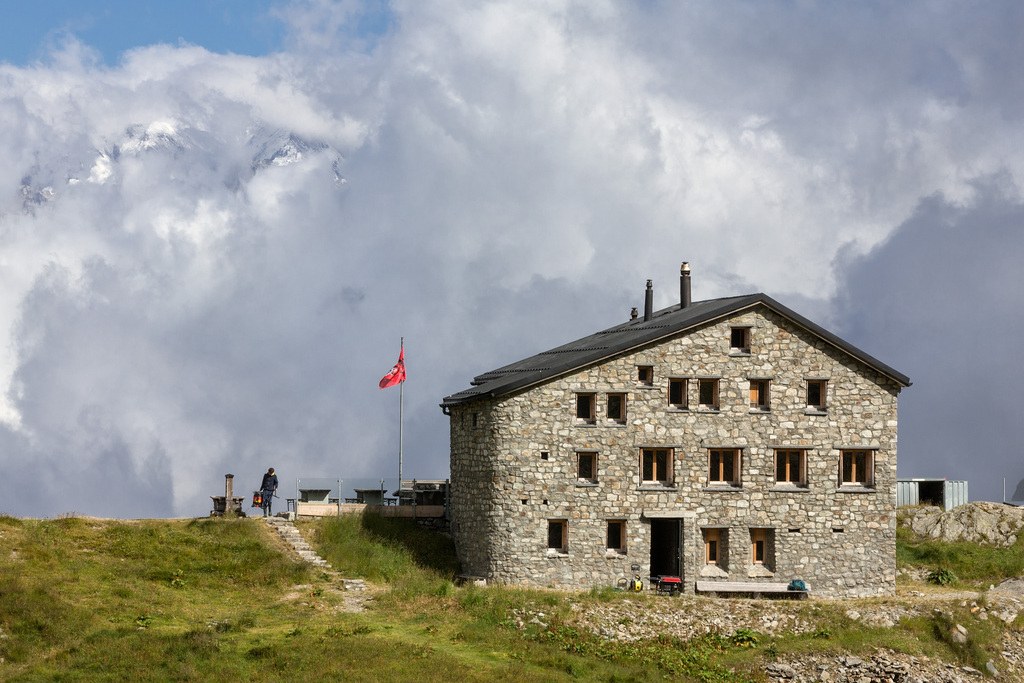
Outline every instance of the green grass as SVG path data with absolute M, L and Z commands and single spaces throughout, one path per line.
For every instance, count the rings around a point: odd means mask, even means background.
M 975 589 L 982 590 L 1007 579 L 1024 575 L 1024 534 L 1019 535 L 1015 544 L 1007 548 L 998 548 L 986 545 L 966 542 L 947 543 L 917 537 L 909 528 L 901 527 L 897 531 L 897 562 L 900 567 L 915 566 L 948 578 L 950 572 L 955 579 L 939 582 L 952 588 Z
M 815 627 L 810 633 L 769 635 L 752 630 L 708 634 L 686 641 L 663 636 L 622 643 L 597 636 L 576 620 L 576 608 L 610 606 L 628 600 L 639 620 L 648 606 L 671 604 L 681 610 L 691 609 L 693 601 L 599 590 L 576 594 L 498 587 L 455 587 L 451 579 L 460 571 L 449 539 L 421 529 L 409 520 L 353 516 L 301 523 L 304 535 L 345 578 L 362 577 L 376 588 L 365 612 L 344 612 L 345 594 L 338 580 L 294 560 L 262 520 L 216 519 L 126 522 L 66 518 L 36 521 L 0 515 L 0 680 L 61 681 L 349 680 L 354 681 L 695 681 L 721 683 L 764 680 L 761 667 L 772 659 L 831 653 L 870 656 L 881 641 L 894 650 L 982 667 L 987 659 L 999 657 L 1001 621 L 980 622 L 956 601 L 942 604 L 943 611 L 906 620 L 892 629 L 871 628 L 847 618 L 848 602 L 811 601 L 788 606 Z M 1016 549 L 948 552 L 941 544 L 900 538 L 900 563 L 915 562 L 926 568 L 945 566 L 968 581 L 987 581 L 1012 570 Z M 950 635 L 956 623 L 969 624 L 969 642 L 959 645 Z

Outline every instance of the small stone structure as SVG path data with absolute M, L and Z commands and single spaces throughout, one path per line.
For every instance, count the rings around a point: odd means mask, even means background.
M 225 496 L 211 496 L 214 507 L 209 516 L 222 516 L 229 511 L 239 516 L 246 517 L 243 507 L 244 497 L 237 497 L 233 495 L 233 474 L 225 474 Z
M 895 593 L 897 395 L 910 379 L 763 294 L 690 303 L 688 269 L 678 305 L 652 312 L 650 286 L 644 316 L 570 343 L 474 378 L 471 388 L 443 399 L 442 408 L 450 417 L 452 535 L 465 572 L 494 582 L 580 589 L 612 585 L 632 574 L 681 576 L 685 592 L 693 593 L 696 581 L 775 582 L 805 579 L 815 595 L 838 597 L 885 595 Z

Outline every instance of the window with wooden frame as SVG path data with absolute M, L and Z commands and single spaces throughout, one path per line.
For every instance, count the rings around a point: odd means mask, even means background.
M 699 408 L 703 410 L 712 410 L 717 411 L 719 408 L 719 379 L 704 378 L 698 380 L 698 392 Z
M 597 481 L 597 453 L 593 452 L 577 452 L 577 476 L 579 480 L 594 483 Z
M 771 565 L 769 555 L 769 529 L 761 528 L 754 528 L 750 530 L 751 538 L 752 565 Z
M 653 386 L 653 366 L 637 366 L 637 384 L 645 386 Z
M 730 350 L 734 353 L 750 353 L 750 347 L 751 331 L 749 327 L 732 327 L 730 335 Z
M 797 486 L 806 486 L 806 450 L 794 449 L 776 449 L 775 454 L 775 478 L 776 484 L 787 484 Z
M 849 486 L 872 487 L 874 483 L 874 453 L 869 450 L 842 450 L 841 455 L 841 477 L 840 482 L 841 486 Z
M 687 409 L 687 380 L 682 378 L 670 378 L 668 389 L 668 403 L 670 407 L 678 409 Z
M 576 414 L 577 422 L 593 424 L 595 421 L 595 393 L 576 393 Z
M 749 385 L 750 411 L 767 412 L 770 408 L 770 380 L 766 379 L 750 379 Z
M 626 422 L 626 393 L 609 393 L 607 396 L 607 407 L 606 416 L 608 421 L 621 424 Z
M 719 559 L 721 530 L 716 528 L 703 530 L 705 553 L 705 564 L 719 565 Z
M 740 471 L 741 453 L 740 449 L 709 449 L 709 468 L 708 483 L 712 486 L 740 486 Z
M 567 553 L 567 520 L 548 520 L 548 541 L 547 546 L 549 554 L 563 554 Z
M 672 481 L 673 453 L 672 449 L 645 448 L 641 450 L 641 462 L 642 484 L 659 484 L 670 485 Z
M 817 411 L 825 411 L 826 407 L 827 385 L 827 380 L 807 380 L 806 387 L 806 406 L 808 410 Z
M 607 550 L 616 552 L 621 554 L 626 552 L 626 524 L 624 520 L 609 520 L 607 523 Z

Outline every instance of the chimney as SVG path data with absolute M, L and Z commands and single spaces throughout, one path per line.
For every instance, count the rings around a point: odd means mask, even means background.
M 631 309 L 630 320 L 634 320 L 637 319 L 638 315 L 638 310 L 635 306 Z
M 233 474 L 225 474 L 225 490 L 226 510 L 232 510 L 233 488 Z
M 646 286 L 645 299 L 644 322 L 652 320 L 653 314 L 653 297 L 652 280 L 647 280 Z
M 685 309 L 689 307 L 691 303 L 691 289 L 690 268 L 688 262 L 683 262 L 681 266 L 680 287 L 680 309 Z

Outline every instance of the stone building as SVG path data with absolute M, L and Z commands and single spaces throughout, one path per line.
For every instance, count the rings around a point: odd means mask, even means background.
M 680 576 L 685 591 L 693 593 L 697 581 L 776 582 L 804 579 L 814 594 L 837 597 L 893 594 L 896 571 L 897 396 L 910 379 L 762 293 L 691 303 L 689 268 L 683 263 L 679 304 L 654 312 L 649 281 L 644 314 L 619 325 L 476 377 L 469 389 L 445 398 L 441 407 L 450 418 L 452 532 L 465 572 L 499 583 L 581 589 L 614 584 L 639 565 L 642 576 Z

